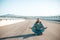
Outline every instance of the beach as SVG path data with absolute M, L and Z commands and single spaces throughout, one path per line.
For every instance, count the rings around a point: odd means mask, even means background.
M 22 22 L 18 22 L 13 24 L 7 25 L 0 27 L 0 40 L 60 40 L 60 23 L 57 23 L 49 21 L 41 20 L 44 26 L 44 27 L 48 27 L 43 33 L 43 35 L 38 35 L 40 36 L 34 35 L 34 31 L 33 33 L 31 29 L 29 29 L 30 26 L 31 28 L 34 24 L 36 20 L 26 20 Z
M 3 26 L 12 24 L 25 21 L 25 19 L 6 19 L 8 20 L 5 19 L 0 21 L 0 26 Z

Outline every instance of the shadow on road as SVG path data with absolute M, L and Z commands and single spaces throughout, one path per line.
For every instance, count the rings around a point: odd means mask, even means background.
M 39 36 L 40 35 L 32 34 L 27 34 L 23 35 L 13 36 L 1 38 L 0 39 L 1 40 L 13 38 L 18 38 L 23 37 L 23 39 L 35 36 Z

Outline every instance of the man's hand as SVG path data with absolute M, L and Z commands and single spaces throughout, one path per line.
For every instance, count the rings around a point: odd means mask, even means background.
M 46 29 L 48 28 L 47 26 Z
M 45 27 L 46 30 L 48 27 Z

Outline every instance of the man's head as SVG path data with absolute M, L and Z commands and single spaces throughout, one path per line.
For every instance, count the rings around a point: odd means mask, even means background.
M 40 18 L 37 18 L 37 22 L 40 22 Z

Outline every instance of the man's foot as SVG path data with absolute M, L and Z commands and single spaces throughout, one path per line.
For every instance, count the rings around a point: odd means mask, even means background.
M 36 32 L 36 35 L 43 35 L 43 33 L 37 34 Z

